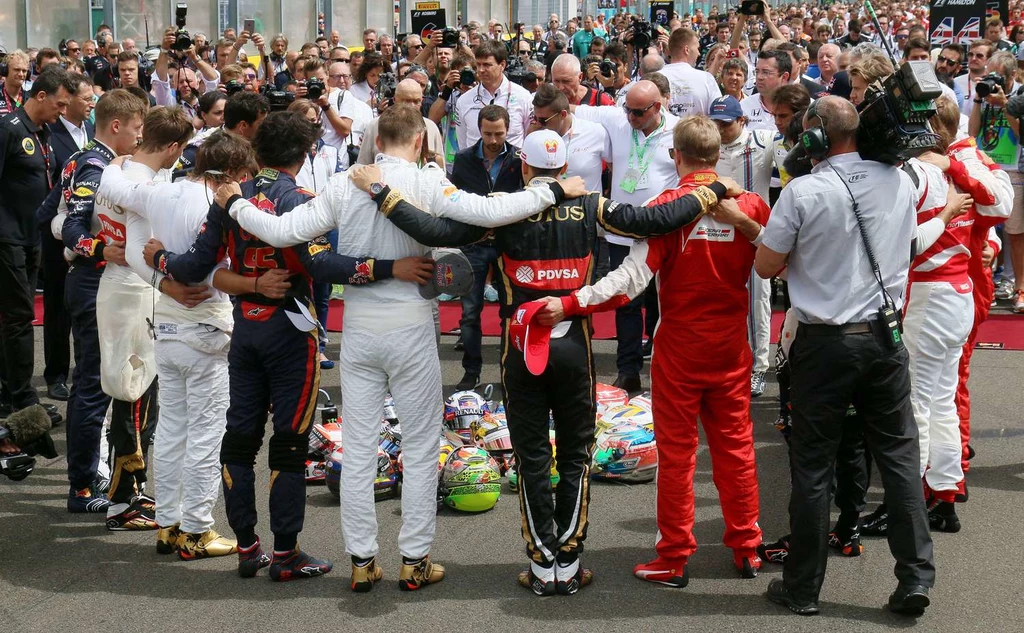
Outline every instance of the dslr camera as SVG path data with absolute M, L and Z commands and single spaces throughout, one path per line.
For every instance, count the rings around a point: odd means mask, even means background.
M 397 87 L 397 78 L 393 72 L 384 72 L 379 77 L 376 92 L 376 102 L 388 101 L 392 104 Z
M 171 48 L 172 50 L 182 52 L 188 50 L 192 45 L 192 40 L 190 34 L 185 30 L 187 10 L 187 3 L 178 3 L 176 6 L 176 22 L 177 30 L 175 34 L 175 41 Z
M 996 73 L 989 73 L 981 78 L 975 86 L 976 93 L 979 98 L 984 98 L 996 92 L 997 88 L 1006 91 L 1004 77 Z
M 739 13 L 748 16 L 762 16 L 765 12 L 765 4 L 763 0 L 743 0 L 740 6 Z
M 442 37 L 441 47 L 455 49 L 459 48 L 460 44 L 460 35 L 458 30 L 452 27 L 446 27 L 441 31 Z
M 244 91 L 245 85 L 241 81 L 232 79 L 224 84 L 226 93 L 228 97 L 230 97 L 240 92 Z
M 268 99 L 270 106 L 270 111 L 285 111 L 291 103 L 295 101 L 295 94 L 292 92 L 271 89 L 272 84 L 264 84 L 262 93 Z
M 614 77 L 617 70 L 617 66 L 615 62 L 606 58 L 599 63 L 599 70 L 602 76 L 609 78 Z
M 320 78 L 312 78 L 304 81 L 303 86 L 304 84 L 307 90 L 306 98 L 312 101 L 317 102 L 326 91 L 325 83 Z
M 474 85 L 477 81 L 476 77 L 475 72 L 472 68 L 465 68 L 460 71 L 460 83 L 465 86 L 469 87 Z

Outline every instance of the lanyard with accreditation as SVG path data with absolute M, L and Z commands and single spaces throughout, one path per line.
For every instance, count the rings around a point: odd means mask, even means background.
M 658 126 L 651 134 L 647 136 L 642 145 L 639 143 L 637 130 L 632 129 L 632 145 L 629 157 L 628 168 L 620 184 L 620 188 L 625 192 L 630 194 L 648 187 L 647 171 L 650 163 L 651 155 L 648 151 L 648 145 L 651 141 L 665 125 L 665 117 L 663 116 Z

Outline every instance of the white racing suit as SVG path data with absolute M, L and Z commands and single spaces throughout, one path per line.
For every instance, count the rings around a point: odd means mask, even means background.
M 208 281 L 213 297 L 190 310 L 163 294 L 148 308 L 155 325 L 156 366 L 159 373 L 161 419 L 156 434 L 152 456 L 156 505 L 156 521 L 161 528 L 180 524 L 181 531 L 198 535 L 213 528 L 212 511 L 219 495 L 220 473 L 220 452 L 229 397 L 227 355 L 232 327 L 231 304 L 226 295 L 212 288 L 212 274 Z M 173 252 L 187 252 L 206 219 L 211 195 L 203 183 L 184 181 L 143 186 L 133 186 L 152 177 L 152 172 L 138 163 L 127 162 L 123 172 L 114 166 L 105 170 L 99 193 L 127 209 L 127 263 L 148 283 L 158 286 L 164 275 L 147 266 L 142 256 L 143 246 L 152 235 Z
M 389 385 L 402 421 L 403 444 L 402 528 L 398 538 L 401 555 L 414 560 L 428 555 L 435 533 L 437 472 L 442 416 L 441 379 L 431 302 L 421 297 L 415 284 L 389 278 L 373 284 L 347 287 L 341 350 L 342 428 L 341 523 L 347 554 L 366 559 L 378 553 L 374 492 L 379 434 L 385 393 Z M 344 173 L 334 176 L 320 196 L 282 216 L 268 215 L 242 199 L 231 204 L 230 212 L 242 228 L 278 248 L 308 241 L 333 229 L 339 229 L 338 253 L 392 259 L 426 255 L 431 251 L 391 224 L 367 195 L 357 190 Z M 445 171 L 430 163 L 422 169 L 404 160 L 379 153 L 375 161 L 391 189 L 388 200 L 403 197 L 428 213 L 482 226 L 498 226 L 522 220 L 557 202 L 548 185 L 501 197 L 484 198 L 459 191 L 445 178 Z
M 745 129 L 733 143 L 721 145 L 720 158 L 715 168 L 717 174 L 734 179 L 746 190 L 757 194 L 769 205 L 769 189 L 775 167 L 775 146 L 777 134 L 773 131 L 760 129 L 756 130 Z M 749 285 L 749 300 L 747 324 L 749 341 L 754 358 L 753 372 L 767 372 L 769 365 L 771 314 L 770 298 L 771 280 L 762 278 L 752 271 Z
M 963 474 L 961 462 L 962 450 L 955 398 L 958 382 L 959 359 L 974 322 L 973 285 L 968 274 L 970 232 L 978 215 L 1008 217 L 1013 196 L 1008 203 L 989 206 L 977 205 L 966 214 L 954 218 L 931 245 L 919 244 L 909 277 L 909 286 L 904 311 L 904 341 L 909 353 L 912 390 L 911 400 L 919 431 L 920 451 L 920 470 L 928 487 L 939 501 L 953 501 Z M 944 209 L 950 186 L 965 190 L 969 181 L 987 183 L 992 192 L 998 186 L 995 177 L 976 157 L 964 155 L 963 161 L 951 157 L 951 168 L 945 173 L 933 165 L 912 159 L 911 165 L 918 175 L 918 223 L 921 227 Z

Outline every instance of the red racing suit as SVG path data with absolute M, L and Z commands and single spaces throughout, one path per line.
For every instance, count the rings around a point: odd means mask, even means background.
M 657 507 L 658 538 L 656 546 L 659 557 L 686 561 L 698 546 L 692 532 L 694 517 L 693 479 L 698 443 L 697 418 L 701 418 L 711 454 L 714 478 L 726 525 L 723 542 L 739 556 L 752 556 L 761 539 L 758 486 L 749 406 L 752 359 L 747 339 L 748 282 L 756 247 L 732 227 L 706 216 L 670 234 L 635 243 L 623 264 L 593 286 L 585 287 L 562 299 L 567 317 L 615 308 L 642 293 L 653 276 L 657 278 L 661 319 L 656 331 L 651 369 L 653 410 L 659 460 Z M 656 197 L 650 204 L 659 204 L 679 197 L 716 178 L 714 170 L 693 172 L 682 178 L 678 187 Z M 757 194 L 746 193 L 737 198 L 740 208 L 763 227 L 771 210 Z
M 982 254 L 986 245 L 991 245 L 997 258 L 1001 245 L 992 228 L 1004 218 L 978 215 L 971 229 L 968 247 L 971 254 L 967 273 L 974 285 L 974 323 L 959 361 L 958 384 L 955 400 L 959 421 L 962 449 L 962 469 L 965 475 L 969 471 L 968 451 L 967 447 L 970 437 L 970 396 L 968 388 L 971 358 L 980 325 L 987 319 L 994 294 L 994 285 L 990 268 L 982 265 Z M 951 145 L 946 153 L 951 159 L 950 173 L 954 182 L 962 191 L 971 194 L 976 206 L 993 207 L 1012 205 L 1013 191 L 1008 175 L 986 155 L 977 148 L 974 138 L 965 138 Z M 957 499 L 966 501 L 966 491 L 962 479 L 958 486 Z M 989 170 L 991 178 L 985 178 L 981 168 Z M 953 165 L 958 161 L 964 169 Z M 981 175 L 972 178 L 972 173 Z

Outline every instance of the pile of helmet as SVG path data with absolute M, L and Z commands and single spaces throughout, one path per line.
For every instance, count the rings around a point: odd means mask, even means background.
M 474 391 L 460 391 L 446 398 L 444 413 L 444 432 L 441 439 L 441 452 L 439 464 L 438 501 L 449 507 L 463 512 L 480 512 L 492 509 L 500 498 L 500 480 L 505 465 L 511 459 L 511 444 L 503 410 Z M 488 397 L 492 390 L 488 387 Z
M 328 397 L 326 405 L 322 408 L 321 419 L 326 420 L 333 416 L 335 422 L 323 422 L 314 426 L 310 434 L 310 458 L 314 465 L 311 470 L 310 461 L 307 461 L 307 482 L 316 481 L 310 478 L 310 474 L 316 474 L 317 459 L 321 459 L 326 455 L 326 461 L 322 462 L 323 481 L 333 498 L 340 498 L 340 481 L 343 458 L 343 449 L 341 437 L 342 420 L 338 417 L 336 409 Z M 401 481 L 400 463 L 401 449 L 401 431 L 395 411 L 393 398 L 389 395 L 385 397 L 377 457 L 377 464 L 374 485 L 375 500 L 389 499 L 398 495 Z
M 597 414 L 596 427 L 596 443 L 591 474 L 595 479 L 633 483 L 651 482 L 656 476 L 658 461 L 654 430 L 654 422 L 648 395 L 640 395 L 626 403 L 610 406 Z

